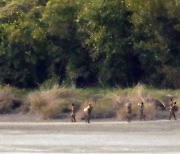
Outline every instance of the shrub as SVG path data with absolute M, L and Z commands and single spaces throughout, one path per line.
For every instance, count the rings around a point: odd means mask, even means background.
M 77 114 L 80 119 L 84 119 L 86 115 L 85 111 L 84 113 L 84 108 L 88 106 L 89 103 L 91 103 L 93 107 L 92 116 L 90 116 L 94 119 L 105 118 L 112 118 L 116 116 L 116 111 L 115 113 L 114 106 L 113 107 L 112 103 L 111 99 L 110 99 L 106 97 L 98 99 L 96 102 L 95 102 L 90 99 L 91 100 L 86 101 L 82 104 L 78 113 L 79 114 Z
M 45 90 L 47 89 L 40 89 L 40 91 L 37 91 L 29 94 L 28 99 L 31 105 L 31 111 L 40 115 L 45 119 L 50 118 L 55 118 L 59 117 L 61 113 L 68 112 L 69 112 L 70 105 L 72 102 L 76 102 L 77 107 L 78 106 L 80 94 L 74 92 L 69 89 L 65 88 L 61 88 L 57 85 L 54 85 L 51 89 Z
M 22 107 L 23 103 L 18 97 L 18 94 L 15 92 L 18 91 L 14 88 L 7 86 L 1 86 L 0 89 L 1 87 L 0 94 L 0 112 L 1 114 L 8 113 L 18 112 L 22 111 L 19 109 Z
M 155 103 L 154 99 L 149 95 L 145 92 L 145 87 L 142 85 L 138 85 L 130 92 L 120 96 L 112 95 L 112 99 L 116 105 L 117 106 L 116 108 L 118 117 L 122 119 L 126 119 L 127 114 L 126 111 L 126 105 L 129 101 L 132 105 L 132 118 L 138 119 L 140 113 L 139 111 L 139 107 L 138 105 L 140 102 L 144 102 L 144 107 L 145 105 L 144 111 L 147 120 L 150 119 L 154 119 L 156 116 L 157 109 Z M 118 98 L 120 99 L 117 99 Z
M 96 102 L 96 104 L 94 106 L 93 117 L 96 118 L 111 118 L 116 116 L 116 111 L 115 113 L 114 107 L 112 103 L 111 99 L 104 97 L 106 98 L 103 98 Z

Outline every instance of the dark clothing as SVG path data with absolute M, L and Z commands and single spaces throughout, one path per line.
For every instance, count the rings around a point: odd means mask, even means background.
M 140 107 L 140 120 L 144 120 L 145 119 L 144 110 L 144 104 L 141 104 Z
M 128 105 L 127 109 L 127 113 L 130 114 L 132 113 L 132 109 L 130 105 Z
M 131 118 L 132 114 L 131 116 L 132 112 L 132 105 L 130 104 L 128 104 L 127 109 L 127 121 L 130 122 L 131 120 Z
M 170 121 L 172 117 L 173 116 L 176 121 L 176 117 L 175 112 L 170 112 L 169 119 Z
M 92 106 L 88 106 L 87 114 L 87 118 L 84 120 L 87 121 L 89 123 L 90 123 L 90 119 L 92 110 L 93 109 Z
M 86 121 L 89 123 L 90 123 L 90 114 L 88 112 Z
M 172 116 L 173 116 L 176 121 L 176 117 L 175 113 L 176 109 L 175 111 L 176 105 L 171 103 L 170 106 L 169 112 L 170 110 L 169 120 L 171 120 Z
M 75 111 L 75 106 L 72 106 L 71 109 L 71 122 L 76 122 Z

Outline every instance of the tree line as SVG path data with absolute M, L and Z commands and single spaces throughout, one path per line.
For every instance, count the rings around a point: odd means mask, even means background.
M 136 85 L 139 82 L 162 88 L 180 88 L 180 4 L 179 0 L 141 0 L 0 0 L 0 84 L 9 84 L 18 87 L 33 88 L 47 81 L 55 81 L 61 84 L 74 85 L 78 87 L 97 86 L 113 86 L 124 87 Z

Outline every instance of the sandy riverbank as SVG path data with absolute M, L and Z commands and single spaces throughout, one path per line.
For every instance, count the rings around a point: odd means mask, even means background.
M 0 122 L 0 152 L 21 153 L 19 152 L 28 153 L 179 153 L 180 151 L 180 121 L 157 120 L 159 121 L 148 121 L 144 122 L 134 121 L 130 123 L 125 122 L 111 121 L 93 121 L 89 124 L 82 122 L 77 123 L 73 124 L 69 122 L 60 122 L 56 121 L 52 122 L 48 121 L 40 122 Z

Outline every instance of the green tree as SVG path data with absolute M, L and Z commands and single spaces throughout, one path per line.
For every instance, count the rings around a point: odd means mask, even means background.
M 84 6 L 83 10 L 79 13 L 78 17 L 79 31 L 82 35 L 82 41 L 85 47 L 89 48 L 90 54 L 93 57 L 94 61 L 98 63 L 97 67 L 98 71 L 98 78 L 99 82 L 103 85 L 121 85 L 126 86 L 135 84 L 139 79 L 141 71 L 138 68 L 139 63 L 136 54 L 133 50 L 133 44 L 132 40 L 133 26 L 131 21 L 132 11 L 129 10 L 124 0 L 105 1 L 97 0 L 92 0 Z
M 0 71 L 1 69 L 0 79 L 1 83 L 5 83 L 10 84 L 21 87 L 33 87 L 38 85 L 38 83 L 41 83 L 46 76 L 43 62 L 46 56 L 46 52 L 42 52 L 43 50 L 39 45 L 43 43 L 42 39 L 41 42 L 37 41 L 33 34 L 36 29 L 41 29 L 36 25 L 39 25 L 38 20 L 39 17 L 35 16 L 38 12 L 40 15 L 40 10 L 33 8 L 36 7 L 36 3 L 33 1 L 8 1 L 10 2 L 3 6 L 0 18 L 0 23 L 1 30 L 0 34 L 1 38 L 0 45 L 0 58 L 2 59 L 0 63 Z
M 128 1 L 127 5 L 128 4 L 134 13 L 132 19 L 134 26 L 134 48 L 139 54 L 139 58 L 141 62 L 141 66 L 144 71 L 143 81 L 157 86 L 168 87 L 179 87 L 180 85 L 176 84 L 177 83 L 173 81 L 179 76 L 180 72 L 178 74 L 178 68 L 180 64 L 179 62 L 180 56 L 179 54 L 180 46 L 178 42 L 180 41 L 179 37 L 180 31 L 179 27 L 180 23 L 180 16 L 179 5 L 177 5 L 175 0 L 165 1 L 161 0 L 155 1 L 157 0 L 148 0 L 145 4 L 143 0 L 136 0 L 134 1 Z M 176 75 L 170 73 L 175 69 L 177 71 Z M 170 81 L 169 78 L 175 78 Z M 170 74 L 173 76 L 174 77 L 170 77 Z

